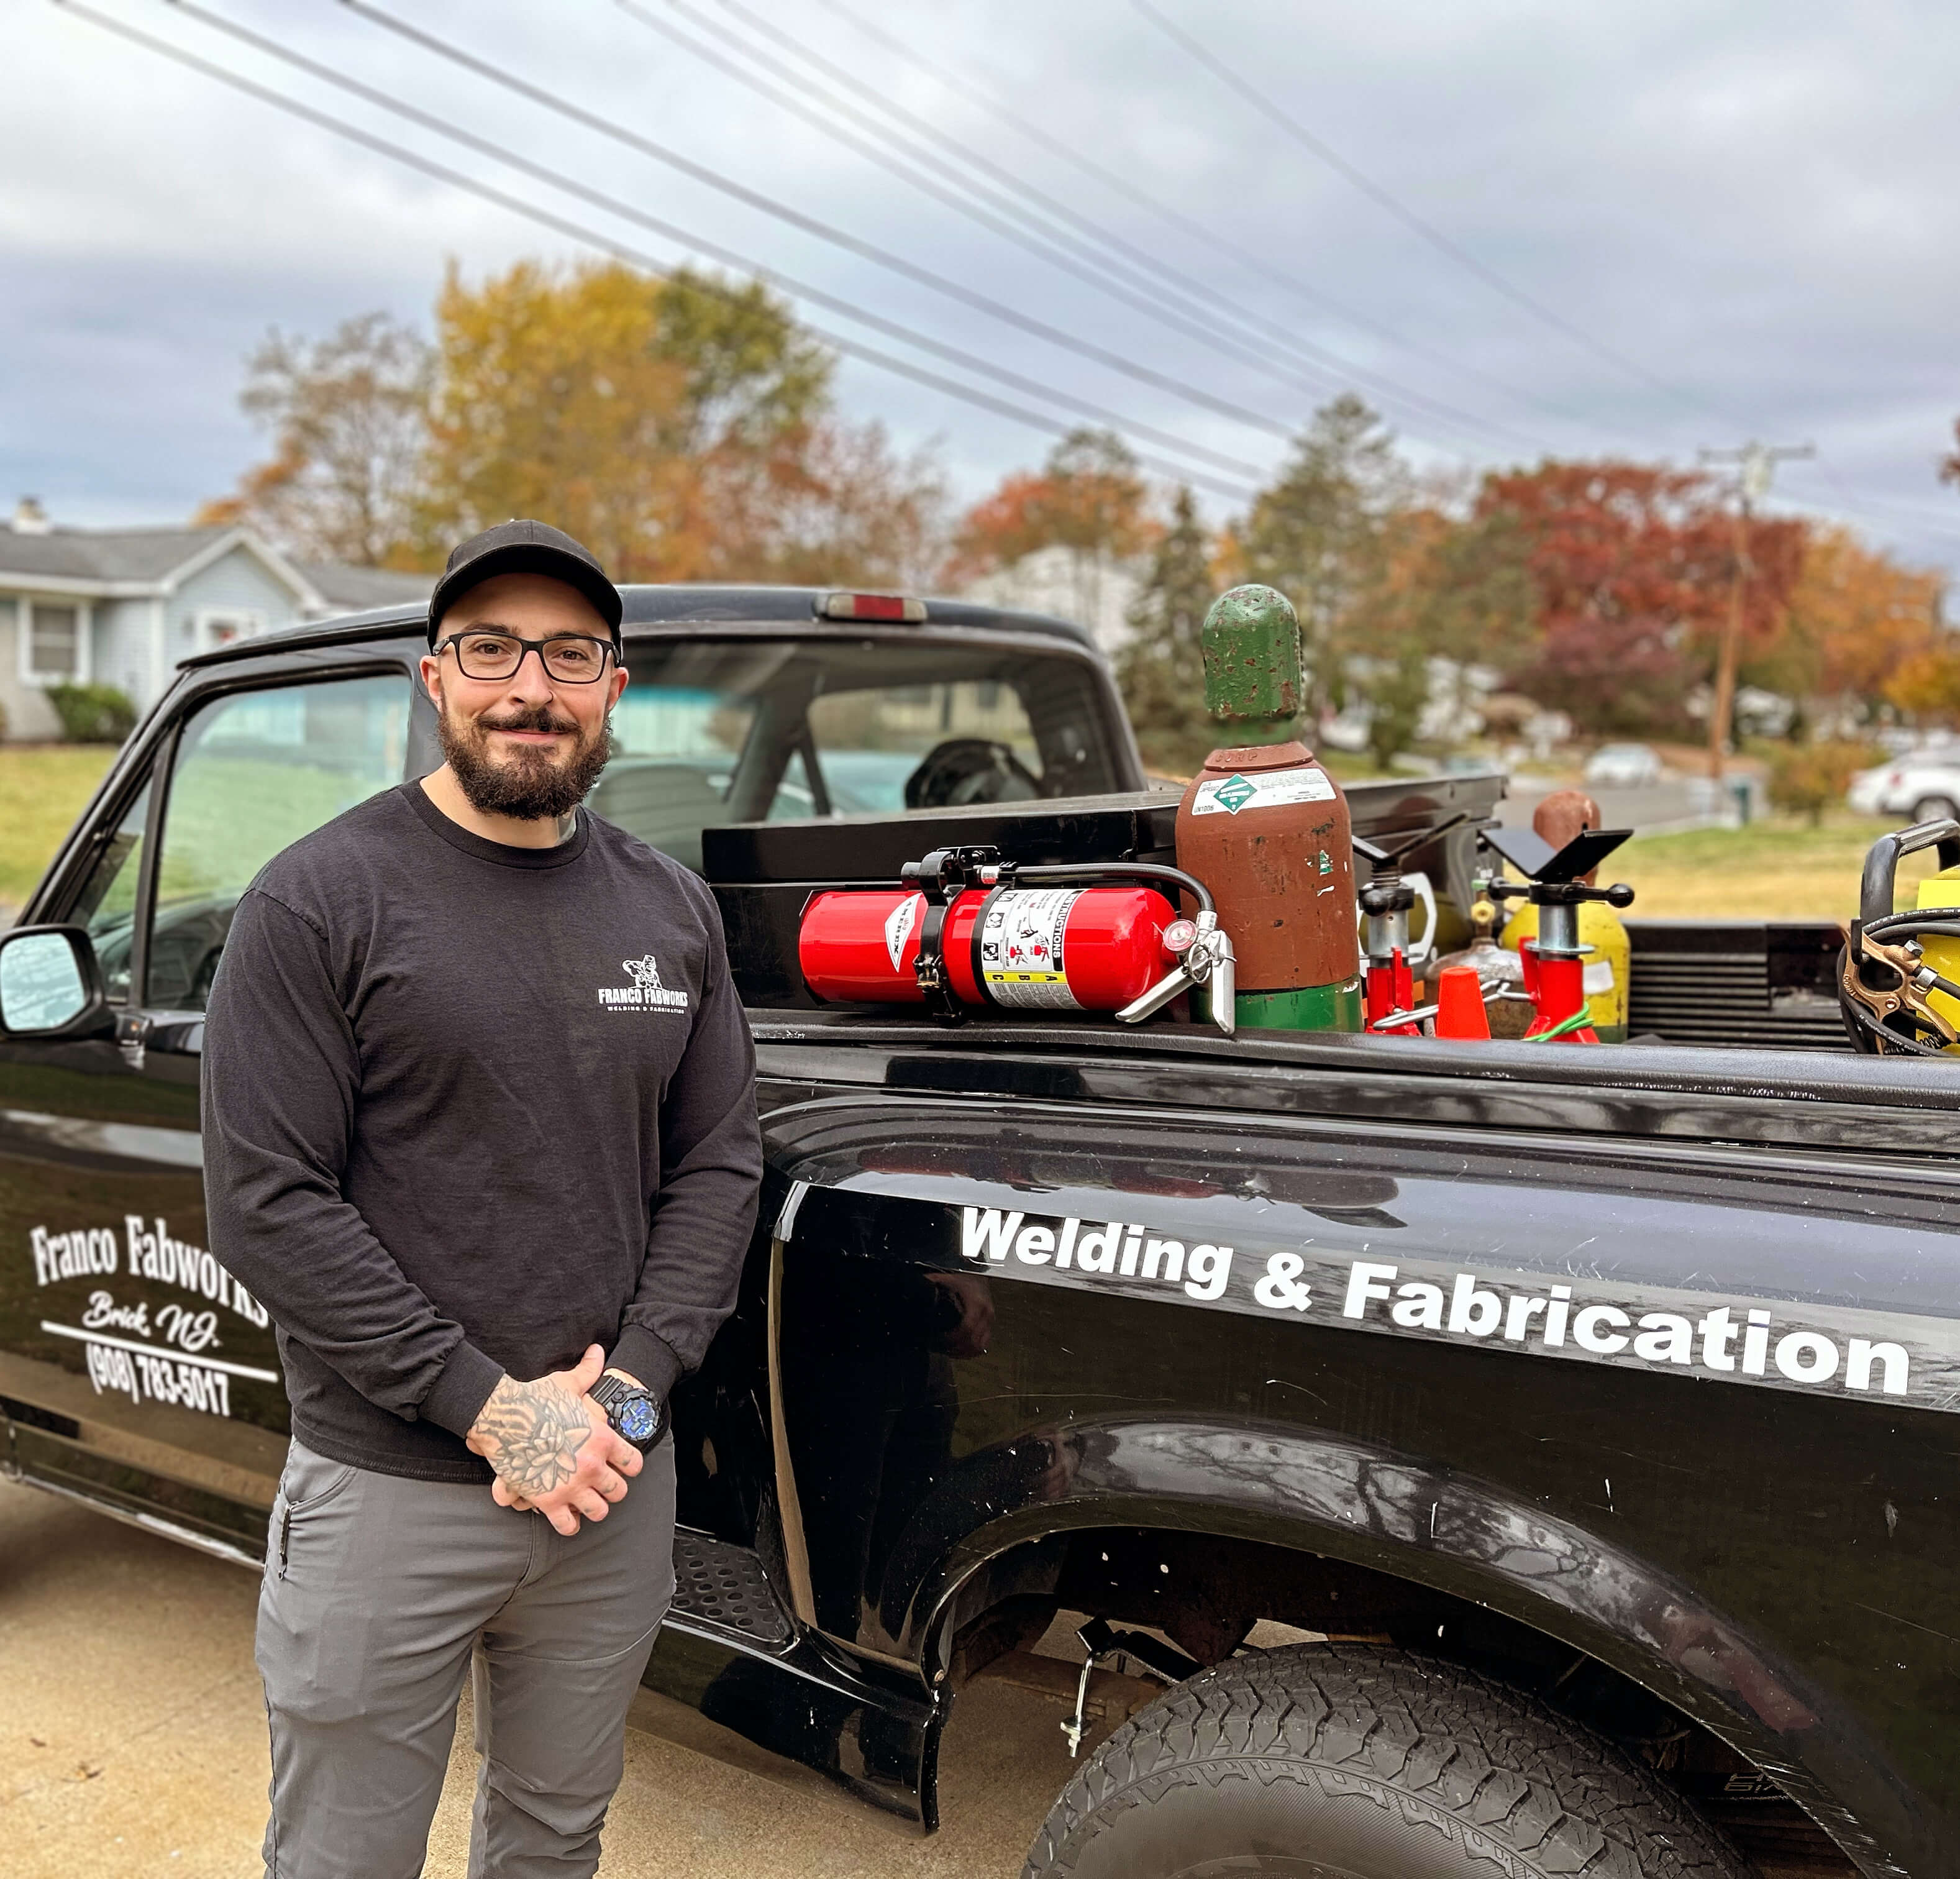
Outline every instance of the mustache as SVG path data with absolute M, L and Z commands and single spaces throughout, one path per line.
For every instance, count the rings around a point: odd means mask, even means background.
M 479 716 L 475 721 L 479 731 L 533 731 L 559 734 L 578 734 L 579 728 L 576 721 L 556 715 L 546 706 L 541 705 L 503 717 Z

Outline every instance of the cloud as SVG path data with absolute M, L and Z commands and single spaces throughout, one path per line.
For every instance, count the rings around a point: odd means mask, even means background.
M 428 0 L 402 16 L 788 202 L 1229 400 L 1296 425 L 1353 369 L 1424 461 L 1482 466 L 1552 451 L 1690 459 L 1698 444 L 1815 438 L 1822 460 L 1783 473 L 1787 497 L 1849 514 L 1876 537 L 1943 565 L 1960 557 L 1960 503 L 1933 479 L 1960 398 L 1949 329 L 1960 271 L 1946 98 L 1960 17 L 1920 0 L 1876 12 L 1740 1 L 1717 13 L 1685 0 L 1578 8 L 1524 0 L 1274 8 L 1248 0 L 1160 0 L 1168 12 L 1401 202 L 1640 372 L 1570 341 L 1451 262 L 1220 86 L 1122 0 L 958 0 L 931 11 L 849 3 L 959 74 L 943 84 L 855 32 L 824 0 L 774 0 L 762 17 L 851 67 L 860 100 L 915 110 L 1195 281 L 1222 328 L 1233 310 L 1272 323 L 1335 362 L 1276 375 L 1265 342 L 1254 361 L 1222 354 L 977 225 L 776 110 L 601 0 L 536 10 L 506 0 Z M 480 273 L 527 253 L 571 258 L 578 246 L 117 42 L 57 6 L 15 9 L 0 205 L 0 468 L 69 520 L 168 519 L 231 483 L 258 446 L 234 407 L 242 357 L 269 325 L 312 333 L 372 306 L 422 318 L 448 258 Z M 845 254 L 456 70 L 343 9 L 212 0 L 232 17 L 508 146 L 1012 368 L 1262 465 L 1277 461 L 1282 441 L 1123 377 Z M 671 260 L 681 251 L 289 72 L 149 0 L 99 0 L 115 16 Z M 861 365 L 839 381 L 854 414 L 884 417 L 902 442 L 938 435 L 969 489 L 1043 452 L 1044 437 Z M 994 84 L 1014 108 L 1263 263 L 1242 266 L 1020 138 L 982 107 Z

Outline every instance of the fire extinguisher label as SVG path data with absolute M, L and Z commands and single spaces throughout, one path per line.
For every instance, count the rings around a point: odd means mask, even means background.
M 889 955 L 894 973 L 900 972 L 905 945 L 916 925 L 924 903 L 924 895 L 915 894 L 894 908 L 884 922 L 884 932 Z
M 1246 809 L 1278 807 L 1303 802 L 1334 801 L 1336 794 L 1332 779 L 1316 765 L 1248 776 L 1237 774 L 1225 779 L 1209 779 L 1199 785 L 1192 799 L 1191 812 L 1194 816 L 1222 813 L 1236 815 Z
M 1083 889 L 1016 889 L 998 893 L 988 909 L 980 938 L 981 977 L 993 1002 L 1002 1006 L 1074 1010 L 1081 1008 L 1068 987 L 1064 954 L 1064 935 L 1069 915 Z

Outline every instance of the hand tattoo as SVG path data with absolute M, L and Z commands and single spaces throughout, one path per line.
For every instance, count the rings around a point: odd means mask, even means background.
M 570 1480 L 576 1470 L 579 1450 L 594 1431 L 583 1399 L 549 1377 L 520 1384 L 506 1376 L 492 1393 L 472 1429 L 473 1443 L 514 1492 L 530 1500 L 551 1493 Z

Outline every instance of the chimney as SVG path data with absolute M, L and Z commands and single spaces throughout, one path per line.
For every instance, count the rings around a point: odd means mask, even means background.
M 24 495 L 18 498 L 11 525 L 14 533 L 24 535 L 47 535 L 52 532 L 52 525 L 38 497 Z

